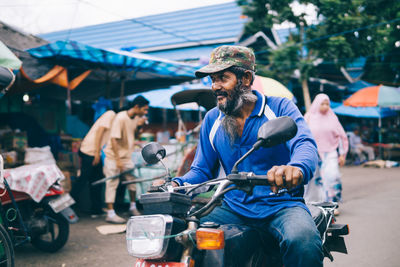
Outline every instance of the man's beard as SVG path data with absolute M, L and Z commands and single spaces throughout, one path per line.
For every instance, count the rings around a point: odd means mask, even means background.
M 225 93 L 226 99 L 225 104 L 218 104 L 218 107 L 225 115 L 221 123 L 228 135 L 230 140 L 230 144 L 233 145 L 238 135 L 239 126 L 236 119 L 238 117 L 241 115 L 242 109 L 246 104 L 251 103 L 255 103 L 257 100 L 257 96 L 253 94 L 249 88 L 242 85 L 240 80 L 232 91 L 231 96 Z

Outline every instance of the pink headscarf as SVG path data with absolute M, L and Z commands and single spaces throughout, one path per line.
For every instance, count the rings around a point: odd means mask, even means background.
M 325 114 L 320 112 L 320 107 L 322 103 L 326 100 L 330 101 L 328 96 L 325 94 L 318 94 L 315 98 L 313 102 L 309 111 L 304 115 L 305 119 L 308 124 L 316 142 L 317 143 L 318 151 L 320 154 L 327 152 L 331 152 L 335 150 L 339 147 L 339 153 L 344 156 L 348 150 L 348 141 L 347 136 L 344 130 L 337 117 L 330 107 Z

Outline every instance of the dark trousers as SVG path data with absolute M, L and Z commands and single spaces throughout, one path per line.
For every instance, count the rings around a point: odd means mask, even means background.
M 98 165 L 94 166 L 92 164 L 94 157 L 86 154 L 79 151 L 79 155 L 81 159 L 81 173 L 77 180 L 73 185 L 70 195 L 78 202 L 82 191 L 85 187 L 89 187 L 89 191 L 91 204 L 91 214 L 98 214 L 102 213 L 103 201 L 103 188 L 104 184 L 101 184 L 93 186 L 90 184 L 92 183 L 102 178 L 103 178 L 102 164 L 101 161 Z

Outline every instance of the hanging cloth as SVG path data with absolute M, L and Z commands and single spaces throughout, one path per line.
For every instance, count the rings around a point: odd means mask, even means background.
M 91 73 L 91 69 L 84 72 L 70 81 L 68 79 L 68 74 L 67 69 L 61 66 L 57 65 L 56 65 L 48 72 L 43 76 L 39 78 L 34 80 L 29 77 L 26 73 L 22 67 L 21 68 L 21 72 L 22 74 L 25 78 L 33 83 L 38 84 L 49 82 L 53 83 L 65 88 L 70 88 L 68 89 L 73 90 Z

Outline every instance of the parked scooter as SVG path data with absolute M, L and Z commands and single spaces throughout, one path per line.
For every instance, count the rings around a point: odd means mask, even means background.
M 254 229 L 246 226 L 230 225 L 220 225 L 210 222 L 200 224 L 199 219 L 210 213 L 219 203 L 224 194 L 232 190 L 242 190 L 251 195 L 255 185 L 268 185 L 267 176 L 244 172 L 238 173 L 235 169 L 249 154 L 261 147 L 271 147 L 286 142 L 295 136 L 297 129 L 295 122 L 289 117 L 281 117 L 267 122 L 259 129 L 257 142 L 244 156 L 235 163 L 232 173 L 225 177 L 212 180 L 196 185 L 187 185 L 173 188 L 169 182 L 170 178 L 167 170 L 167 183 L 161 187 L 152 188 L 152 192 L 141 195 L 140 200 L 146 215 L 130 217 L 127 226 L 127 247 L 129 254 L 137 258 L 135 266 L 140 267 L 160 266 L 164 267 L 215 266 L 283 266 L 277 242 L 271 237 L 266 236 Z M 331 251 L 347 253 L 343 236 L 349 233 L 348 226 L 335 224 L 333 212 L 337 205 L 336 203 L 320 203 L 309 207 L 322 239 L 324 255 L 332 260 Z M 193 206 L 190 194 L 202 186 L 219 185 L 211 199 L 203 206 L 199 207 Z M 142 151 L 143 158 L 150 164 L 158 163 L 165 155 L 165 149 L 157 143 L 149 143 Z M 187 190 L 185 194 L 180 192 Z
M 75 203 L 69 194 L 65 194 L 62 188 L 57 182 L 49 188 L 44 198 L 38 203 L 33 200 L 28 194 L 22 192 L 12 191 L 8 185 L 7 180 L 4 179 L 5 189 L 1 190 L 1 202 L 0 211 L 2 223 L 5 225 L 15 246 L 29 241 L 37 248 L 46 252 L 55 252 L 62 248 L 67 242 L 69 235 L 69 223 L 74 223 L 78 221 L 78 217 L 70 206 Z

